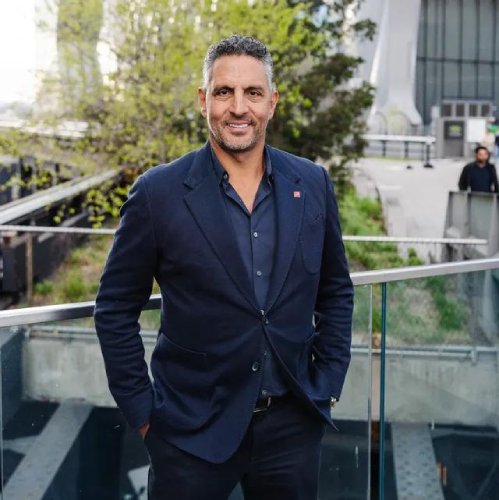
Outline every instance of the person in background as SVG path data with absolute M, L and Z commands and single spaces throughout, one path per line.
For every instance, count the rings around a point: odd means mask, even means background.
M 489 162 L 490 153 L 485 146 L 480 145 L 475 148 L 475 161 L 468 164 L 464 167 L 461 173 L 458 184 L 460 190 L 465 191 L 469 190 L 473 192 L 499 193 L 499 189 L 497 173 L 494 165 Z

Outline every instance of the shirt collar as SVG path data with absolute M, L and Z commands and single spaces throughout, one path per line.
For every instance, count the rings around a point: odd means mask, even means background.
M 224 181 L 228 181 L 229 175 L 220 162 L 213 149 L 210 144 L 210 151 L 212 160 L 212 164 L 219 183 L 221 183 Z M 265 144 L 264 150 L 264 154 L 265 174 L 267 181 L 271 182 L 273 177 L 272 174 L 272 168 L 270 156 L 268 148 Z

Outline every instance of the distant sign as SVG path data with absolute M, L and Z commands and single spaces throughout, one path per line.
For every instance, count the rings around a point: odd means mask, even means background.
M 466 138 L 466 142 L 471 143 L 480 143 L 483 141 L 486 134 L 487 126 L 487 120 L 482 118 L 471 118 L 467 120 Z
M 464 121 L 446 121 L 444 124 L 444 135 L 445 139 L 464 139 Z

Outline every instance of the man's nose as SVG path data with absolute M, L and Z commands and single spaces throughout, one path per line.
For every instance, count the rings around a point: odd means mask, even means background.
M 234 96 L 232 101 L 231 112 L 236 115 L 244 115 L 247 111 L 247 103 L 243 92 L 236 92 L 235 91 Z

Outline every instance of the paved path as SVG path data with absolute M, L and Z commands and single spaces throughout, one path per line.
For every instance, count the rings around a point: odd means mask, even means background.
M 365 158 L 353 166 L 353 180 L 360 195 L 365 196 L 375 196 L 378 191 L 382 203 L 388 235 L 393 236 L 434 237 L 443 237 L 448 194 L 452 190 L 457 190 L 457 184 L 460 173 L 465 161 L 445 160 L 433 160 L 434 169 L 424 168 L 422 162 L 414 160 L 398 160 Z M 409 164 L 413 168 L 406 168 Z

